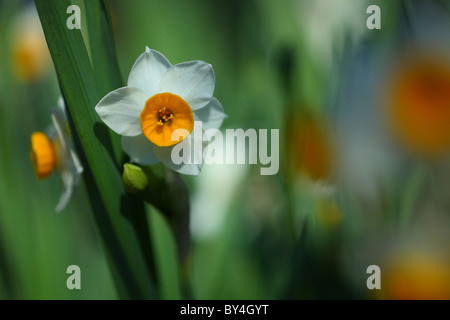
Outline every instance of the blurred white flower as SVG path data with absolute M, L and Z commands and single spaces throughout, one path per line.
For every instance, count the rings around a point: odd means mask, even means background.
M 74 189 L 79 183 L 83 168 L 73 147 L 69 139 L 67 132 L 67 125 L 66 116 L 64 110 L 64 100 L 60 98 L 58 104 L 58 108 L 52 109 L 51 112 L 52 125 L 45 132 L 34 132 L 31 137 L 31 158 L 36 174 L 39 179 L 47 178 L 55 169 L 59 174 L 63 183 L 63 191 L 55 210 L 59 214 L 66 206 L 72 195 Z
M 316 0 L 314 1 L 295 1 L 294 3 L 299 16 L 298 20 L 298 27 L 302 35 L 307 38 L 308 48 L 313 55 L 320 62 L 320 67 L 327 71 L 330 67 L 332 62 L 333 54 L 337 49 L 340 53 L 344 48 L 345 41 L 350 39 L 356 41 L 362 37 L 367 30 L 365 26 L 367 15 L 365 15 L 366 9 L 369 4 L 365 1 L 343 0 Z
M 374 211 L 379 211 L 384 197 L 389 196 L 392 186 L 399 182 L 416 167 L 418 161 L 426 160 L 428 164 L 435 165 L 437 160 L 447 161 L 450 149 L 450 110 L 449 106 L 450 70 L 449 44 L 445 41 L 450 27 L 448 10 L 443 10 L 443 4 L 431 0 L 412 4 L 407 13 L 402 13 L 398 22 L 399 27 L 393 39 L 376 37 L 363 42 L 348 51 L 348 56 L 342 58 L 344 75 L 339 85 L 340 93 L 335 100 L 335 117 L 339 143 L 339 181 L 341 190 L 347 191 L 351 198 L 365 204 L 365 208 L 378 206 Z
M 207 167 L 202 175 L 196 180 L 197 186 L 196 191 L 192 194 L 190 228 L 193 237 L 199 240 L 206 240 L 214 237 L 221 231 L 233 200 L 239 192 L 248 171 L 248 166 L 236 165 L 212 165 Z
M 145 52 L 138 58 L 130 72 L 128 80 L 128 86 L 120 88 L 109 93 L 96 105 L 96 111 L 104 122 L 114 131 L 122 136 L 122 146 L 125 152 L 130 156 L 132 161 L 142 165 L 148 165 L 161 162 L 171 169 L 184 174 L 199 175 L 203 161 L 194 161 L 190 163 L 175 164 L 171 158 L 172 149 L 181 141 L 188 144 L 186 150 L 193 150 L 194 159 L 203 159 L 203 148 L 192 148 L 196 144 L 193 140 L 203 140 L 203 131 L 194 129 L 201 126 L 204 131 L 212 128 L 218 129 L 226 117 L 221 104 L 213 95 L 215 80 L 212 66 L 202 61 L 192 61 L 173 65 L 160 53 L 147 47 Z

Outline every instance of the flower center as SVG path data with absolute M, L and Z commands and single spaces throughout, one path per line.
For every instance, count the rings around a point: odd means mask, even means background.
M 181 141 L 190 134 L 193 129 L 194 122 L 192 110 L 186 101 L 179 96 L 171 93 L 158 93 L 151 97 L 146 101 L 145 106 L 140 115 L 141 126 L 144 136 L 150 141 L 156 145 L 162 147 L 170 146 L 176 144 Z M 180 130 L 174 135 L 180 140 L 172 139 L 172 135 L 175 130 Z
M 159 115 L 159 118 L 158 125 L 163 125 L 167 123 L 167 122 L 171 122 L 174 118 L 174 116 L 172 112 L 165 107 L 164 107 L 158 111 Z
M 55 167 L 56 163 L 56 158 L 54 146 L 53 144 L 47 135 L 41 132 L 34 132 L 31 137 L 31 160 L 36 174 L 39 179 L 43 179 L 49 176 Z

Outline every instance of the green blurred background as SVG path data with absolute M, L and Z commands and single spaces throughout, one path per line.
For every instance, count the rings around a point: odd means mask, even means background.
M 165 219 L 153 208 L 148 208 L 156 256 L 160 295 L 164 300 L 185 298 L 179 278 L 187 274 L 190 297 L 198 299 L 297 299 L 450 298 L 450 269 L 448 243 L 450 177 L 448 131 L 443 129 L 442 153 L 431 155 L 401 142 L 385 122 L 383 90 L 405 55 L 419 50 L 441 58 L 432 60 L 446 69 L 450 51 L 445 43 L 450 35 L 449 1 L 375 1 L 381 8 L 382 30 L 368 30 L 366 9 L 374 1 L 354 0 L 219 0 L 140 0 L 128 1 L 110 0 L 109 4 L 122 78 L 126 79 L 134 62 L 147 46 L 163 53 L 173 64 L 198 59 L 213 64 L 216 78 L 215 96 L 221 101 L 228 116 L 221 129 L 280 129 L 280 171 L 275 176 L 260 176 L 260 165 L 205 165 L 199 177 L 183 177 L 190 189 L 192 242 L 187 266 L 183 271 L 177 263 L 175 243 Z M 82 183 L 61 215 L 54 212 L 63 185 L 56 174 L 41 182 L 36 178 L 29 158 L 31 132 L 44 130 L 50 123 L 50 112 L 61 94 L 33 1 L 0 1 L 0 299 L 118 299 L 117 293 L 93 222 L 85 187 Z M 431 94 L 426 106 L 445 105 L 436 115 L 450 128 L 450 80 L 443 73 L 429 76 L 436 80 L 431 86 L 445 92 L 437 103 Z M 380 265 L 382 272 L 382 290 L 367 290 L 367 266 Z M 81 268 L 81 290 L 68 290 L 66 268 L 73 263 Z M 84 15 L 82 11 L 82 33 L 86 36 Z M 83 9 L 83 1 L 73 1 Z

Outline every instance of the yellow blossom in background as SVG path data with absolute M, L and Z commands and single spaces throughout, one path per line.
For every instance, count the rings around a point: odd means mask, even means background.
M 330 139 L 324 125 L 319 117 L 314 115 L 304 115 L 295 123 L 289 135 L 290 142 L 289 144 L 293 150 L 293 165 L 297 171 L 309 177 L 312 181 L 329 180 L 332 174 L 332 163 L 333 159 L 331 143 Z
M 10 57 L 12 72 L 16 79 L 23 82 L 32 82 L 36 81 L 44 75 L 50 66 L 51 59 L 39 19 L 39 18 L 33 5 L 23 10 L 16 18 L 12 27 L 12 31 L 10 47 Z
M 441 156 L 450 150 L 450 61 L 438 55 L 426 54 L 428 55 L 415 56 L 405 59 L 395 71 L 389 88 L 387 110 L 389 122 L 394 132 L 402 144 L 416 153 L 434 157 Z
M 334 180 L 335 166 L 336 158 L 330 131 L 330 127 L 324 115 L 310 112 L 301 111 L 297 116 L 287 120 L 287 137 L 288 153 L 291 169 L 296 176 L 298 185 L 297 197 L 301 198 L 301 202 L 303 208 L 299 207 L 298 212 L 302 214 L 314 213 L 314 219 L 321 225 L 328 229 L 332 229 L 340 224 L 344 216 L 338 205 L 336 198 L 336 185 Z M 311 208 L 305 210 L 305 206 Z
M 382 276 L 382 298 L 386 299 L 417 300 L 435 300 L 450 299 L 450 262 L 426 252 L 417 251 L 406 252 L 398 255 L 387 264 L 386 268 L 381 269 L 385 272 Z
M 343 218 L 343 214 L 340 210 L 337 201 L 334 199 L 320 198 L 316 200 L 315 206 L 315 210 L 318 221 L 323 225 L 328 228 L 333 228 L 339 225 Z

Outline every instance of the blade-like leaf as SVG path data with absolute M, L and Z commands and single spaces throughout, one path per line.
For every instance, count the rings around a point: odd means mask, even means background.
M 96 80 L 85 47 L 80 30 L 75 29 L 69 30 L 66 25 L 66 21 L 69 16 L 66 11 L 71 4 L 70 0 L 35 0 L 38 11 L 57 74 L 70 114 L 73 133 L 81 155 L 86 170 L 85 181 L 93 207 L 93 212 L 98 229 L 106 249 L 112 272 L 121 297 L 126 298 L 155 298 L 156 294 L 149 258 L 145 256 L 137 229 L 137 218 L 144 214 L 144 210 L 133 211 L 129 198 L 124 191 L 119 173 L 111 156 L 109 131 L 103 127 L 94 109 L 101 96 L 97 88 Z M 137 206 L 143 208 L 142 204 Z
M 107 4 L 102 0 L 87 0 L 85 6 L 87 21 L 92 64 L 98 83 L 98 89 L 102 97 L 107 93 L 124 85 L 118 65 L 112 30 Z
M 109 13 L 107 9 L 107 3 L 102 0 L 90 0 L 85 2 L 86 20 L 87 20 L 90 55 L 99 93 L 101 97 L 114 90 L 124 85 L 118 65 L 112 30 Z M 111 148 L 114 154 L 118 168 L 121 168 L 123 160 L 123 154 L 119 135 L 111 134 Z

